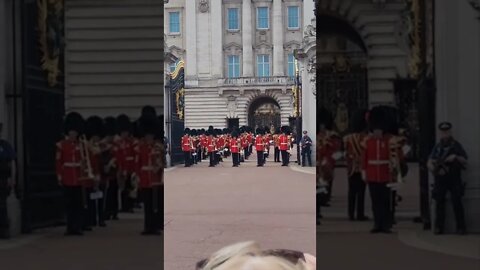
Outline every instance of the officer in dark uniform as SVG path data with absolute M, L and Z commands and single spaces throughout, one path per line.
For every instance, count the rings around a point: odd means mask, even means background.
M 310 167 L 312 166 L 311 153 L 312 140 L 311 139 L 308 135 L 306 130 L 302 132 L 304 134 L 300 141 L 301 148 L 302 166 L 303 167 L 305 167 L 306 163 L 306 160 L 308 160 L 308 163 Z
M 11 190 L 14 185 L 12 179 L 12 163 L 16 158 L 16 154 L 12 146 L 6 141 L 1 138 L 3 125 L 0 122 L 0 238 L 9 238 L 9 222 L 7 208 L 7 199 L 10 194 Z
M 464 212 L 462 201 L 464 190 L 464 184 L 461 178 L 461 172 L 465 167 L 467 163 L 467 155 L 461 144 L 452 137 L 451 132 L 452 124 L 448 122 L 441 122 L 438 127 L 440 131 L 440 140 L 433 149 L 429 158 L 428 167 L 435 177 L 432 197 L 436 202 L 435 234 L 442 234 L 444 231 L 446 194 L 450 191 L 450 195 L 456 220 L 457 230 L 457 234 L 466 234 L 466 230 Z

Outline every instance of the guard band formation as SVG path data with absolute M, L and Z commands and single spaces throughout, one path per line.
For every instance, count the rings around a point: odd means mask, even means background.
M 211 125 L 207 130 L 203 129 L 196 130 L 196 129 L 185 128 L 184 133 L 181 139 L 181 147 L 184 154 L 185 167 L 189 167 L 205 160 L 209 159 L 209 167 L 215 167 L 227 157 L 232 157 L 232 167 L 237 167 L 251 156 L 254 149 L 257 157 L 257 167 L 263 167 L 270 155 L 270 149 L 274 147 L 274 162 L 277 163 L 283 162 L 281 166 L 288 166 L 290 154 L 294 139 L 291 134 L 290 127 L 286 126 L 275 129 L 269 129 L 268 127 L 255 129 L 255 133 L 253 133 L 253 128 L 246 126 L 230 129 L 216 129 Z
M 118 211 L 133 212 L 135 204 L 142 201 L 144 210 L 144 235 L 157 235 L 163 231 L 163 171 L 165 160 L 163 141 L 164 136 L 163 127 L 163 116 L 157 116 L 154 107 L 147 106 L 142 109 L 141 117 L 135 122 L 131 122 L 128 116 L 108 117 L 103 119 L 97 116 L 92 116 L 85 120 L 79 113 L 71 112 L 66 116 L 64 126 L 65 138 L 57 143 L 56 158 L 56 168 L 58 183 L 64 188 L 65 196 L 67 227 L 65 235 L 83 235 L 83 231 L 91 231 L 94 226 L 106 227 L 106 220 L 118 220 Z
M 397 185 L 402 182 L 408 171 L 404 156 L 405 138 L 399 134 L 399 126 L 397 122 L 397 114 L 394 108 L 386 106 L 378 106 L 369 111 L 358 111 L 353 115 L 349 134 L 342 137 L 333 131 L 333 119 L 329 111 L 324 108 L 319 109 L 317 143 L 317 224 L 322 216 L 320 210 L 322 206 L 329 206 L 334 178 L 334 171 L 336 163 L 340 158 L 339 152 L 343 149 L 347 169 L 348 181 L 348 209 L 347 214 L 350 220 L 364 221 L 368 219 L 364 210 L 364 199 L 367 184 L 371 195 L 374 224 L 371 233 L 390 233 L 395 220 L 395 207 L 399 197 L 396 193 Z

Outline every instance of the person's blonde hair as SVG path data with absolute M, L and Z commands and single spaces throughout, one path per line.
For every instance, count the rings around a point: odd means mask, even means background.
M 210 256 L 208 260 L 204 266 L 197 268 L 203 270 L 262 270 L 266 269 L 271 270 L 305 270 L 306 266 L 302 263 L 294 264 L 285 259 L 280 257 L 267 255 L 263 254 L 258 244 L 253 241 L 246 242 L 242 242 L 227 246 L 219 250 Z

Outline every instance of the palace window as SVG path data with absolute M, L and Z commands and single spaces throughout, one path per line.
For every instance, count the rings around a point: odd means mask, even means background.
M 237 55 L 229 55 L 228 58 L 228 77 L 231 78 L 238 78 L 240 75 L 240 69 L 239 56 Z
M 294 29 L 298 29 L 299 27 L 299 7 L 297 6 L 288 6 L 288 28 Z
M 288 76 L 293 77 L 295 76 L 295 59 L 293 54 L 288 54 Z
M 237 8 L 228 8 L 228 30 L 239 30 L 239 9 Z
M 257 55 L 257 76 L 260 77 L 266 77 L 270 76 L 270 68 L 269 55 Z
M 170 12 L 169 15 L 169 32 L 173 34 L 179 34 L 180 32 L 180 12 Z
M 268 29 L 269 27 L 269 11 L 268 7 L 258 7 L 257 10 L 257 29 Z

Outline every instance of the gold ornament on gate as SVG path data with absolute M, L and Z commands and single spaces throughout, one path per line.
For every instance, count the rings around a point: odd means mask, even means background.
M 40 61 L 42 70 L 47 71 L 47 79 L 49 87 L 55 87 L 58 83 L 57 78 L 61 73 L 59 65 L 60 61 L 60 54 L 62 53 L 64 40 L 63 33 L 63 18 L 64 4 L 63 0 L 37 0 L 38 12 L 38 21 L 39 43 L 39 48 L 41 52 L 41 57 Z

